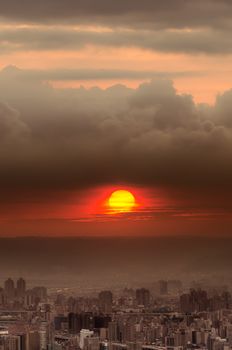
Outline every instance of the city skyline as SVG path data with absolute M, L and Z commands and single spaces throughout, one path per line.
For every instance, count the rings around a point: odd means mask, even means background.
M 231 329 L 231 319 L 232 299 L 230 291 L 231 286 L 208 286 L 194 280 L 190 285 L 183 284 L 179 279 L 154 281 L 149 288 L 131 288 L 125 287 L 109 290 L 94 290 L 94 293 L 84 294 L 68 288 L 47 288 L 43 286 L 26 289 L 27 281 L 22 278 L 17 279 L 16 286 L 13 279 L 9 278 L 4 283 L 4 287 L 0 289 L 0 345 L 3 350 L 89 350 L 108 350 L 136 349 L 145 350 L 175 350 L 196 349 L 212 350 L 220 348 L 221 350 L 230 349 L 232 344 Z

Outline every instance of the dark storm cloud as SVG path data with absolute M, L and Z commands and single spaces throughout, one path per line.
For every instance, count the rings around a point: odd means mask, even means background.
M 176 186 L 181 185 L 203 187 L 214 186 L 225 187 L 227 191 L 231 190 L 232 167 L 231 163 L 232 149 L 232 124 L 231 120 L 232 108 L 232 92 L 228 91 L 219 97 L 214 107 L 195 105 L 191 96 L 177 94 L 170 80 L 156 80 L 143 84 L 136 90 L 126 88 L 120 85 L 104 90 L 93 88 L 89 90 L 81 89 L 56 90 L 44 83 L 29 79 L 23 81 L 13 74 L 12 68 L 2 71 L 0 77 L 0 94 L 2 102 L 0 113 L 1 136 L 0 141 L 0 180 L 1 198 L 9 192 L 14 193 L 19 189 L 38 190 L 48 190 L 54 188 L 59 190 L 72 189 L 104 183 L 128 182 L 144 185 L 165 185 Z
M 228 54 L 232 52 L 231 30 L 218 30 L 208 29 L 191 31 L 149 30 L 135 30 L 131 31 L 125 30 L 118 30 L 105 32 L 87 31 L 73 29 L 49 27 L 44 27 L 2 29 L 0 33 L 0 41 L 1 45 L 0 52 L 24 51 L 31 50 L 78 50 L 88 45 L 115 47 L 136 47 L 163 52 L 182 52 L 190 54 L 198 53 L 215 54 Z
M 0 0 L 0 13 L 2 18 L 30 22 L 45 22 L 46 20 L 52 22 L 57 21 L 81 23 L 93 23 L 121 26 L 152 26 L 158 28 L 176 28 L 206 26 L 215 26 L 219 27 L 230 26 L 230 22 L 232 11 L 231 1 L 225 0 L 168 0 L 164 1 L 144 0 L 119 0 L 115 1 L 101 0 L 69 0 L 65 1 L 61 0 L 45 0 L 37 1 L 25 0 L 21 1 L 15 0 L 7 0 L 9 1 Z

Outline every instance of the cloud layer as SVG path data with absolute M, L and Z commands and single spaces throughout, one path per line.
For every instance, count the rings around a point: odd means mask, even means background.
M 85 89 L 71 89 L 57 90 L 38 80 L 34 80 L 23 78 L 23 72 L 18 78 L 9 67 L 0 73 L 0 94 L 1 98 L 0 113 L 0 185 L 1 193 L 16 192 L 20 189 L 35 190 L 49 190 L 54 189 L 60 191 L 110 183 L 125 183 L 154 186 L 179 186 L 226 189 L 228 193 L 232 190 L 231 180 L 232 172 L 231 158 L 232 154 L 232 91 L 228 91 L 219 96 L 214 107 L 195 104 L 191 96 L 178 94 L 170 80 L 161 79 L 142 84 L 135 90 L 119 85 L 103 90 L 99 88 Z
M 2 19 L 10 19 L 31 22 L 42 22 L 46 21 L 55 22 L 56 20 L 70 23 L 72 21 L 78 24 L 83 22 L 92 24 L 95 23 L 111 25 L 133 27 L 141 26 L 145 27 L 150 26 L 158 28 L 172 28 L 216 26 L 221 27 L 230 26 L 230 20 L 232 12 L 231 0 L 171 0 L 161 1 L 145 0 L 141 2 L 140 0 L 120 0 L 116 1 L 100 0 L 69 0 L 65 1 L 59 0 L 42 0 L 39 2 L 33 2 L 26 0 L 20 2 L 16 0 L 7 0 L 9 1 L 0 0 L 0 11 Z
M 44 50 L 80 50 L 89 45 L 101 47 L 130 48 L 136 47 L 143 49 L 167 53 L 178 53 L 195 54 L 199 53 L 212 54 L 229 54 L 232 52 L 231 37 L 231 28 L 223 30 L 221 29 L 212 29 L 208 28 L 193 30 L 143 30 L 139 29 L 135 30 L 117 29 L 113 30 L 97 31 L 96 28 L 91 30 L 77 29 L 71 27 L 35 26 L 24 28 L 14 26 L 11 28 L 2 28 L 0 34 L 0 41 L 1 45 L 0 52 L 5 53 L 12 52 L 36 50 L 40 52 Z
M 194 54 L 198 53 L 211 54 L 231 54 L 231 35 L 232 3 L 228 0 L 173 0 L 159 1 L 147 0 L 143 1 L 137 0 L 120 0 L 116 1 L 100 0 L 47 0 L 36 2 L 28 0 L 21 1 L 13 0 L 4 1 L 0 0 L 0 19 L 1 29 L 0 34 L 1 54 L 13 51 L 44 50 L 79 50 L 87 45 L 113 47 L 137 47 L 155 51 Z

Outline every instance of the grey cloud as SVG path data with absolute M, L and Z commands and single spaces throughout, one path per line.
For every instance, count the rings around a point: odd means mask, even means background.
M 137 90 L 129 89 L 120 85 L 104 90 L 97 88 L 87 90 L 83 88 L 78 89 L 56 90 L 41 82 L 28 80 L 23 82 L 10 74 L 7 70 L 0 74 L 0 98 L 18 111 L 16 121 L 10 112 L 5 113 L 12 129 L 19 129 L 25 126 L 30 132 L 24 135 L 25 142 L 20 144 L 18 140 L 22 135 L 15 136 L 10 145 L 1 143 L 0 152 L 0 186 L 2 193 L 15 192 L 22 190 L 48 190 L 55 189 L 61 191 L 105 183 L 125 183 L 158 186 L 178 186 L 226 188 L 227 193 L 232 190 L 231 185 L 232 168 L 231 164 L 232 148 L 232 130 L 230 120 L 231 103 L 227 93 L 231 97 L 231 92 L 222 93 L 214 107 L 195 105 L 191 96 L 178 94 L 170 81 L 161 79 L 142 84 Z M 8 130 L 3 130 L 5 140 L 10 138 Z
M 224 126 L 228 127 L 232 127 L 232 103 L 231 105 L 232 97 L 232 89 L 227 91 L 224 94 L 218 95 L 217 100 L 216 107 L 214 111 L 215 118 L 218 122 L 220 119 Z
M 64 81 L 93 80 L 121 79 L 141 79 L 162 78 L 166 77 L 167 78 L 202 75 L 203 73 L 198 72 L 186 71 L 167 72 L 149 71 L 111 69 L 52 69 L 44 70 L 20 69 L 15 66 L 7 66 L 0 73 L 2 77 L 6 76 L 8 80 L 12 79 L 23 82 L 30 81 Z
M 115 1 L 101 0 L 68 0 L 64 2 L 63 0 L 43 0 L 39 1 L 23 0 L 25 1 L 11 0 L 6 1 L 0 0 L 0 11 L 2 19 L 9 19 L 21 21 L 38 22 L 51 21 L 49 22 L 62 21 L 68 23 L 72 22 L 79 23 L 103 24 L 107 25 L 126 26 L 141 26 L 146 27 L 151 26 L 159 28 L 176 28 L 206 26 L 213 26 L 222 27 L 230 25 L 232 10 L 231 2 L 227 0 L 172 0 L 160 1 L 146 0 L 142 1 L 138 0 L 119 0 Z
M 25 28 L 21 29 L 12 27 L 12 29 L 2 29 L 0 35 L 1 51 L 4 52 L 32 50 L 78 50 L 88 45 L 116 47 L 137 47 L 156 51 L 167 52 L 183 52 L 191 54 L 199 53 L 214 54 L 228 54 L 232 52 L 231 30 L 202 29 L 198 30 L 188 31 L 156 30 L 135 30 L 131 31 L 125 30 L 116 30 L 109 32 L 82 31 L 78 30 L 64 28 L 44 27 Z
M 21 141 L 28 136 L 29 132 L 29 130 L 26 124 L 22 121 L 20 119 L 19 113 L 14 109 L 5 103 L 0 103 L 0 142 L 1 144 Z

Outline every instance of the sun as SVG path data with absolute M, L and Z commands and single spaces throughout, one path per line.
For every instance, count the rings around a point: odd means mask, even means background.
M 133 209 L 136 205 L 136 201 L 134 196 L 130 191 L 124 190 L 115 190 L 110 196 L 108 200 L 108 205 L 111 211 L 115 212 L 116 213 L 125 212 L 129 212 L 133 210 Z

